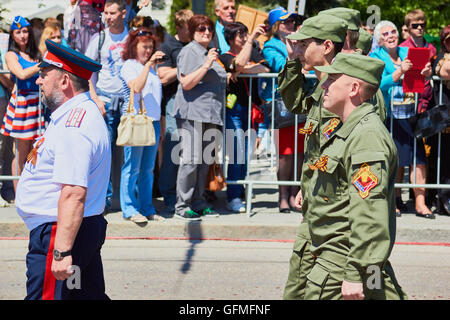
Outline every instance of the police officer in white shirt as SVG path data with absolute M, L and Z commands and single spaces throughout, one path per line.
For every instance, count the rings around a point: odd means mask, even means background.
M 29 155 L 17 187 L 16 204 L 18 212 L 30 230 L 29 251 L 26 258 L 27 268 L 27 299 L 106 299 L 103 271 L 100 251 L 105 239 L 107 222 L 102 215 L 105 205 L 106 191 L 109 179 L 111 158 L 110 142 L 105 122 L 97 106 L 90 97 L 88 80 L 94 72 L 101 69 L 101 65 L 76 51 L 47 40 L 46 44 L 48 50 L 41 64 L 41 74 L 36 82 L 41 88 L 44 103 L 51 111 L 51 121 L 43 136 L 38 139 Z

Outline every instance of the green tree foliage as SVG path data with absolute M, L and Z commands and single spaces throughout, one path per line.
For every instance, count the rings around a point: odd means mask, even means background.
M 263 11 L 268 12 L 272 9 L 281 6 L 287 9 L 288 0 L 237 0 L 237 7 L 241 4 Z M 305 16 L 308 17 L 316 15 L 319 11 L 333 7 L 339 6 L 340 0 L 317 1 L 307 0 L 305 11 Z M 191 0 L 173 0 L 171 11 L 171 15 L 168 22 L 168 32 L 175 35 L 174 13 L 182 9 L 192 9 Z M 214 0 L 206 0 L 206 14 L 215 22 L 217 18 L 215 14 Z
M 450 23 L 450 19 L 449 0 L 429 0 L 425 1 L 421 0 L 344 0 L 341 5 L 343 6 L 356 9 L 361 12 L 361 18 L 363 22 L 366 22 L 371 13 L 367 14 L 367 8 L 372 5 L 376 5 L 380 8 L 381 20 L 388 20 L 393 22 L 399 30 L 404 23 L 404 18 L 407 13 L 408 12 L 415 9 L 421 9 L 427 14 L 427 33 L 437 36 L 442 28 Z

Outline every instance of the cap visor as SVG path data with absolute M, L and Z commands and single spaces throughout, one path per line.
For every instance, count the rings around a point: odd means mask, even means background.
M 286 15 L 280 16 L 279 20 L 285 20 L 292 16 L 297 16 L 297 14 L 292 12 L 287 12 L 289 13 L 284 14 Z
M 300 31 L 295 33 L 294 33 L 287 36 L 286 38 L 292 40 L 303 40 L 308 39 L 313 37 L 308 35 L 306 35 Z
M 41 68 L 52 66 L 52 65 L 44 61 L 43 61 L 37 66 Z
M 327 66 L 314 66 L 314 70 L 315 69 L 321 72 L 331 74 L 337 74 L 342 73 L 342 72 L 335 69 L 331 66 L 329 65 Z

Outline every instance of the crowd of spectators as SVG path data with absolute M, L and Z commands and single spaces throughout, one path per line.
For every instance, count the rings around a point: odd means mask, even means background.
M 278 7 L 271 10 L 265 23 L 258 25 L 250 32 L 244 24 L 236 21 L 236 4 L 234 0 L 215 0 L 216 23 L 209 17 L 184 9 L 174 14 L 176 34 L 172 36 L 155 19 L 137 14 L 140 8 L 125 0 L 71 0 L 65 12 L 54 18 L 29 20 L 19 15 L 14 19 L 9 32 L 9 45 L 1 60 L 5 62 L 1 69 L 9 70 L 10 74 L 0 74 L 0 116 L 2 121 L 0 140 L 0 170 L 3 175 L 20 175 L 34 140 L 42 133 L 50 119 L 52 107 L 44 101 L 40 104 L 36 79 L 40 70 L 37 65 L 46 55 L 45 40 L 49 39 L 80 51 L 103 65 L 101 71 L 90 80 L 90 94 L 104 117 L 109 131 L 113 155 L 113 166 L 108 190 L 106 211 L 113 210 L 114 199 L 118 200 L 124 218 L 137 223 L 164 219 L 153 206 L 152 198 L 157 192 L 164 198 L 165 214 L 173 214 L 179 218 L 191 220 L 218 216 L 212 205 L 217 196 L 206 188 L 206 180 L 210 164 L 204 158 L 204 152 L 210 142 L 202 139 L 207 130 L 234 130 L 233 141 L 228 141 L 225 149 L 221 151 L 221 141 L 215 141 L 214 158 L 222 151 L 231 156 L 227 170 L 227 180 L 243 180 L 247 174 L 249 154 L 261 149 L 261 139 L 270 127 L 269 109 L 273 103 L 284 103 L 270 79 L 238 78 L 239 74 L 279 72 L 283 69 L 290 49 L 285 37 L 301 28 L 303 17 Z M 413 127 L 408 119 L 441 103 L 449 105 L 450 73 L 450 25 L 440 32 L 440 52 L 424 38 L 427 22 L 426 14 L 418 9 L 407 13 L 400 33 L 391 21 L 381 21 L 372 29 L 359 24 L 349 25 L 346 41 L 341 51 L 348 53 L 360 52 L 383 60 L 386 64 L 380 88 L 387 111 L 386 124 L 399 151 L 399 168 L 397 182 L 403 181 L 405 167 L 410 167 L 410 181 L 419 184 L 434 183 L 437 142 L 435 137 L 414 140 Z M 294 125 L 276 129 L 276 151 L 279 158 L 276 177 L 283 181 L 299 180 L 303 159 L 304 123 L 306 118 L 300 115 L 297 119 L 297 133 Z M 157 144 L 149 147 L 117 147 L 115 142 L 121 115 L 127 111 L 132 92 L 137 113 L 140 100 L 144 102 L 146 114 L 153 119 Z M 421 72 L 426 78 L 425 91 L 419 95 L 416 107 L 414 94 L 403 92 L 402 77 L 413 66 L 408 58 L 408 48 L 430 48 L 430 61 Z M 432 219 L 431 205 L 435 194 L 440 194 L 439 202 L 448 210 L 448 198 L 443 190 L 427 193 L 424 188 L 414 188 L 415 210 L 418 215 Z M 233 212 L 245 212 L 245 190 L 243 186 L 230 184 L 227 188 L 227 209 Z M 294 202 L 299 187 L 279 185 L 279 212 L 288 213 L 296 208 Z M 450 180 L 448 166 L 449 128 L 442 133 L 440 183 L 448 184 Z M 249 121 L 249 91 L 251 87 L 252 104 L 264 107 L 265 121 L 257 124 Z M 0 206 L 7 206 L 14 198 L 14 184 L 2 180 Z M 407 209 L 397 188 L 396 206 L 398 213 Z M 438 81 L 429 81 L 431 74 L 443 78 L 441 96 Z M 269 39 L 262 44 L 256 39 L 262 35 Z M 294 171 L 294 154 L 297 154 L 298 169 Z M 254 129 L 248 137 L 249 122 Z M 179 162 L 174 161 L 174 153 L 178 154 Z M 147 5 L 149 1 L 141 1 L 141 6 Z M 18 149 L 13 153 L 13 141 Z M 318 81 L 309 80 L 314 87 Z

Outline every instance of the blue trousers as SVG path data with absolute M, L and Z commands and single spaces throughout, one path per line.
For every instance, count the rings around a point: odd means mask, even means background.
M 107 127 L 111 144 L 111 152 L 114 160 L 114 155 L 116 150 L 117 130 L 120 122 L 121 112 L 122 105 L 124 101 L 122 97 L 112 95 L 109 93 L 99 90 L 96 91 L 100 99 L 105 102 L 105 112 L 106 110 L 105 120 Z M 111 176 L 110 179 L 107 190 L 106 199 L 106 207 L 111 208 L 113 195 L 113 186 Z M 111 175 L 113 175 L 113 170 L 111 170 Z
M 96 215 L 91 217 L 83 218 L 72 249 L 72 253 L 73 265 L 80 267 L 80 289 L 68 289 L 67 280 L 61 281 L 55 279 L 51 271 L 51 266 L 53 259 L 54 240 L 56 235 L 57 223 L 46 223 L 37 227 L 30 232 L 30 236 L 28 252 L 26 257 L 27 273 L 26 271 L 27 281 L 26 285 L 27 293 L 25 300 L 105 300 L 109 299 L 105 292 L 105 287 L 102 262 L 100 252 L 106 236 L 106 231 L 107 223 L 102 215 Z
M 120 195 L 120 203 L 124 218 L 128 218 L 137 213 L 147 216 L 157 213 L 152 202 L 152 198 L 154 174 L 154 169 L 158 147 L 158 143 L 160 135 L 160 121 L 153 121 L 156 143 L 154 146 L 136 147 L 124 146 L 124 161 L 121 172 Z
M 236 137 L 229 141 L 227 134 L 226 139 L 227 137 L 226 144 L 227 152 L 230 156 L 231 150 L 234 157 L 230 157 L 227 172 L 227 180 L 241 180 L 245 178 L 247 171 L 247 145 L 248 137 L 245 135 L 248 128 L 248 109 L 236 103 L 232 110 L 226 109 L 226 129 L 232 129 Z M 244 191 L 243 185 L 228 184 L 227 187 L 227 197 L 228 201 L 239 198 Z
M 163 197 L 164 201 L 166 207 L 174 207 L 176 203 L 176 185 L 178 168 L 178 164 L 175 163 L 172 158 L 172 150 L 179 142 L 179 138 L 177 128 L 176 119 L 171 116 L 171 113 L 173 109 L 174 101 L 174 97 L 167 102 L 165 119 L 166 121 L 166 130 L 163 145 L 163 158 L 159 175 L 161 177 L 158 182 L 160 191 Z

